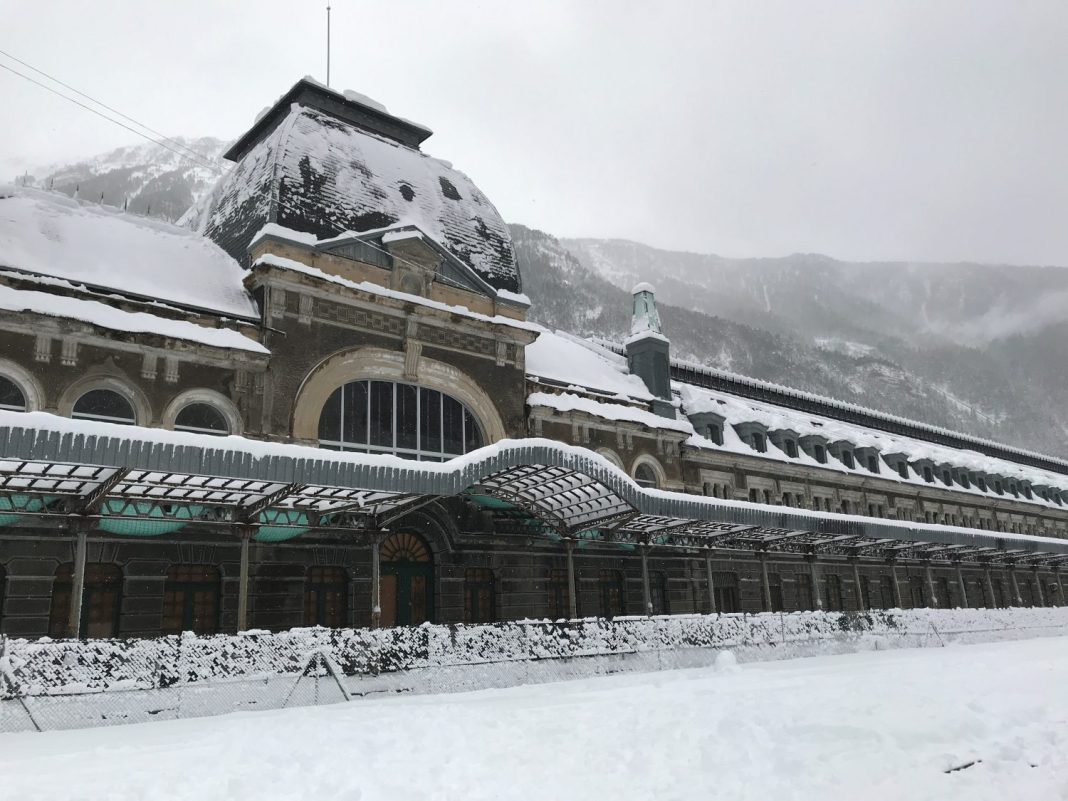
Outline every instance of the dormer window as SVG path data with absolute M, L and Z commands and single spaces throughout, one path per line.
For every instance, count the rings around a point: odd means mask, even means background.
M 867 468 L 870 472 L 875 473 L 879 473 L 879 465 L 877 457 L 873 453 L 867 457 Z
M 942 476 L 943 483 L 948 486 L 951 486 L 953 483 L 951 472 L 948 470 L 944 470 Z
M 762 453 L 766 451 L 766 440 L 763 434 L 757 433 L 753 433 L 751 436 L 751 447 L 755 450 Z
M 967 474 L 961 472 L 960 477 L 960 483 L 963 488 L 968 489 L 970 488 L 970 481 Z
M 928 483 L 933 483 L 934 477 L 932 469 L 928 466 L 923 466 L 923 476 L 924 480 Z
M 849 469 L 853 469 L 855 465 L 854 459 L 852 453 L 847 450 L 846 451 L 842 451 L 841 458 L 842 463 Z
M 1023 489 L 1023 493 L 1025 497 L 1029 500 L 1033 499 L 1033 495 L 1030 486 L 1024 484 Z
M 1003 494 L 1003 489 L 1001 480 L 995 480 L 994 485 L 994 491 L 999 495 Z
M 1015 482 L 1011 482 L 1008 486 L 1008 490 L 1013 497 L 1018 497 L 1019 494 L 1017 486 Z
M 900 476 L 905 479 L 909 479 L 908 464 L 903 460 L 898 463 L 898 471 Z
M 785 448 L 785 452 L 788 457 L 792 458 L 796 458 L 798 455 L 798 450 L 796 442 L 792 440 L 785 440 L 784 444 Z
M 823 445 L 817 444 L 814 447 L 814 457 L 816 461 L 822 464 L 826 462 L 826 451 Z
M 707 425 L 706 432 L 706 438 L 718 445 L 722 445 L 723 441 L 722 426 L 715 424 Z
M 984 477 L 977 475 L 976 484 L 980 491 L 985 492 L 987 491 L 987 485 Z

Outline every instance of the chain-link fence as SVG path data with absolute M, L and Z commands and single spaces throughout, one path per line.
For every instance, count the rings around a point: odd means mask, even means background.
M 279 633 L 257 632 L 199 637 L 191 634 L 150 639 L 79 640 L 0 639 L 0 732 L 62 729 L 214 715 L 237 711 L 337 703 L 372 694 L 395 692 L 443 692 L 534 683 L 626 671 L 642 671 L 708 665 L 724 649 L 734 650 L 742 661 L 888 647 L 923 646 L 1068 633 L 1068 607 L 988 610 L 899 610 L 864 613 L 729 614 L 500 623 L 484 625 L 428 625 L 382 629 L 298 629 Z

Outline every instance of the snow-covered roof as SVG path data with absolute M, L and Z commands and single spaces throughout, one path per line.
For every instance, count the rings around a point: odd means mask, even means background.
M 550 408 L 562 412 L 579 411 L 592 416 L 615 421 L 638 423 L 653 429 L 663 429 L 692 434 L 694 430 L 690 422 L 685 419 L 678 420 L 665 417 L 644 409 L 622 404 L 601 402 L 591 398 L 568 392 L 558 394 L 535 392 L 528 395 L 527 402 L 529 406 Z
M 64 280 L 128 296 L 142 298 L 244 318 L 259 317 L 255 303 L 242 284 L 243 271 L 240 265 L 210 240 L 184 228 L 54 193 L 21 186 L 0 191 L 0 267 Z
M 446 162 L 422 153 L 417 147 L 363 122 L 364 105 L 354 108 L 344 96 L 308 83 L 290 104 L 280 101 L 227 155 L 240 159 L 234 169 L 221 179 L 202 208 L 188 220 L 237 258 L 243 259 L 253 235 L 269 221 L 325 239 L 347 231 L 360 232 L 401 224 L 415 224 L 497 289 L 521 292 L 521 280 L 508 228 L 492 204 L 467 176 Z
M 542 329 L 536 341 L 526 347 L 526 374 L 556 383 L 623 399 L 650 401 L 652 397 L 641 378 L 628 372 L 626 359 L 589 341 L 567 333 Z
M 870 476 L 867 467 L 858 461 L 850 468 L 830 455 L 826 463 L 820 463 L 802 450 L 794 457 L 789 456 L 770 441 L 766 442 L 766 451 L 758 453 L 742 440 L 733 428 L 744 423 L 757 422 L 770 430 L 792 430 L 800 436 L 818 435 L 832 442 L 845 440 L 857 447 L 872 447 L 884 455 L 903 452 L 911 463 L 926 459 L 937 465 L 949 464 L 966 470 L 1028 481 L 1035 485 L 1065 486 L 1065 476 L 982 454 L 976 451 L 956 449 L 921 440 L 866 428 L 819 415 L 811 414 L 679 382 L 673 382 L 673 389 L 680 394 L 684 413 L 690 415 L 711 412 L 722 416 L 729 425 L 724 427 L 722 444 L 717 444 L 698 434 L 687 442 L 694 447 L 729 451 L 834 471 Z M 881 478 L 931 486 L 920 473 L 910 466 L 907 479 L 883 465 L 880 474 Z M 980 495 L 994 495 L 992 487 L 986 493 L 973 485 L 967 489 L 954 482 L 952 491 Z M 1042 505 L 1057 506 L 1035 495 L 1030 501 Z M 937 474 L 934 486 L 944 486 Z M 1029 502 L 1022 495 L 1014 500 Z
M 23 290 L 0 284 L 0 309 L 17 312 L 29 312 L 84 322 L 114 331 L 150 334 L 204 344 L 220 348 L 266 354 L 270 352 L 262 344 L 232 329 L 202 326 L 191 321 L 170 319 L 143 312 L 129 312 L 101 302 L 37 291 Z

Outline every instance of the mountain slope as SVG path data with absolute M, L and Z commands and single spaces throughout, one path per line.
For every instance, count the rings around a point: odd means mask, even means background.
M 631 284 L 646 279 L 656 286 L 662 317 L 675 356 L 958 430 L 1002 440 L 1046 452 L 1068 455 L 1068 415 L 1056 399 L 1066 397 L 1063 344 L 1068 318 L 1056 323 L 1057 308 L 1049 299 L 1068 287 L 1068 272 L 1060 269 L 934 265 L 898 269 L 890 265 L 854 265 L 814 256 L 739 261 L 661 251 L 642 245 L 604 240 L 560 240 L 515 224 L 512 231 L 534 319 L 550 326 L 620 340 L 627 333 Z M 1007 321 L 1024 318 L 1031 314 L 1009 337 L 970 336 L 970 316 Z M 1020 289 L 1013 281 L 1016 269 L 1053 290 Z M 1002 283 L 1017 287 L 1017 291 L 999 292 Z
M 127 208 L 135 213 L 146 214 L 174 222 L 212 186 L 220 172 L 183 156 L 163 146 L 147 143 L 121 148 L 77 163 L 44 167 L 34 171 L 33 175 L 18 177 L 18 182 L 47 188 L 103 203 L 110 206 Z M 172 141 L 197 153 L 204 162 L 214 164 L 224 149 L 225 142 L 211 137 L 192 139 L 177 137 Z

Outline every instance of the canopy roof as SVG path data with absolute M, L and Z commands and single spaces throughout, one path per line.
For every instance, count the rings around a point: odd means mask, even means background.
M 242 440 L 182 434 L 183 444 L 158 441 L 160 432 L 132 427 L 102 427 L 113 436 L 76 432 L 81 421 L 69 421 L 71 430 L 65 433 L 0 425 L 0 526 L 51 521 L 64 527 L 78 521 L 111 533 L 143 535 L 250 526 L 259 540 L 288 539 L 314 530 L 358 534 L 381 531 L 416 507 L 445 497 L 462 496 L 487 506 L 506 534 L 517 519 L 525 535 L 607 546 L 708 547 L 760 551 L 1057 565 L 1068 562 L 1068 542 L 1049 538 L 774 508 L 640 488 L 596 453 L 544 440 L 502 442 L 443 464 L 424 464 L 362 454 L 338 454 L 293 446 L 265 445 L 258 455 L 236 445 Z M 0 424 L 17 418 L 17 412 L 0 416 Z

